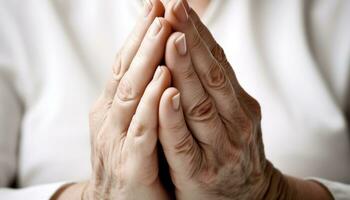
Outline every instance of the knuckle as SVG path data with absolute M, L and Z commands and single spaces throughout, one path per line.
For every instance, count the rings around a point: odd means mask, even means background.
M 249 101 L 248 102 L 248 106 L 251 113 L 252 113 L 256 120 L 260 121 L 261 119 L 261 107 L 257 100 L 251 97 Z
M 112 68 L 112 74 L 113 74 L 112 76 L 114 81 L 120 81 L 123 76 L 124 72 L 123 71 L 123 58 L 122 53 L 118 53 L 116 57 L 115 61 Z
M 242 99 L 241 101 L 243 101 L 245 106 L 250 114 L 254 120 L 259 121 L 261 120 L 261 107 L 258 101 L 241 88 L 239 92 Z
M 144 135 L 146 129 L 146 125 L 139 120 L 135 117 L 133 117 L 133 121 L 130 128 L 130 133 L 133 135 L 137 137 L 140 136 Z
M 225 53 L 223 49 L 220 45 L 216 43 L 215 46 L 214 44 L 211 50 L 212 55 L 216 58 L 219 63 L 223 63 L 227 62 L 227 59 Z
M 186 81 L 190 81 L 195 80 L 197 75 L 192 66 L 190 65 L 188 66 L 183 68 L 181 72 L 182 79 Z
M 207 82 L 208 86 L 209 86 L 216 89 L 222 89 L 226 87 L 227 85 L 226 77 L 220 65 L 213 59 L 210 64 L 209 67 L 209 69 L 206 75 Z
M 146 135 L 147 132 L 150 132 L 156 129 L 156 127 L 155 126 L 151 126 L 150 123 L 145 122 L 144 120 L 140 120 L 138 117 L 134 116 L 132 119 L 132 122 L 129 129 L 129 133 L 135 137 L 140 137 L 144 135 Z
M 172 132 L 178 132 L 184 129 L 185 126 L 186 128 L 186 122 L 183 120 L 173 123 L 166 128 L 168 129 Z
M 190 133 L 188 132 L 184 134 L 184 135 L 178 142 L 174 147 L 175 152 L 178 153 L 187 153 L 192 151 L 192 149 L 194 149 L 195 142 Z
M 199 121 L 206 121 L 214 118 L 215 116 L 215 107 L 213 102 L 210 97 L 206 93 L 205 97 L 198 101 L 193 107 L 189 109 L 188 116 L 192 118 L 192 120 Z
M 117 92 L 117 96 L 120 101 L 124 102 L 133 100 L 137 98 L 137 95 L 135 91 L 133 90 L 132 85 L 131 85 L 129 80 L 125 78 L 123 79 L 122 79 L 118 87 Z
M 144 155 L 148 156 L 152 154 L 156 145 L 157 141 L 156 127 L 152 127 L 146 123 L 138 120 L 134 120 L 136 121 L 133 121 L 127 134 L 131 136 L 130 138 L 132 142 L 133 150 L 131 150 L 135 153 Z
M 253 138 L 256 127 L 255 122 L 249 118 L 250 117 L 246 114 L 243 115 L 235 118 L 235 123 L 239 132 L 239 135 L 241 135 L 241 140 L 242 138 L 243 143 L 248 144 L 252 141 L 252 136 Z

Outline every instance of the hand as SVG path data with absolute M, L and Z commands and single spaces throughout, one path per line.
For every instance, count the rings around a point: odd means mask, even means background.
M 191 12 L 187 5 L 183 5 L 180 1 L 170 1 L 167 6 L 165 17 L 172 25 L 175 30 L 180 30 L 186 34 L 176 33 L 172 34 L 168 40 L 165 57 L 166 63 L 172 74 L 174 86 L 181 92 L 181 102 L 183 109 L 176 110 L 171 109 L 167 94 L 163 95 L 160 106 L 160 140 L 170 167 L 170 171 L 176 190 L 176 196 L 180 199 L 258 199 L 268 188 L 269 175 L 273 168 L 269 166 L 263 153 L 260 128 L 260 109 L 258 103 L 250 97 L 248 103 L 242 101 L 237 97 L 243 93 L 238 90 L 238 82 L 231 83 L 224 71 L 222 64 L 211 53 L 199 35 L 196 28 L 189 19 L 187 12 Z M 175 120 L 166 120 L 170 118 Z
M 161 99 L 159 114 L 159 136 L 165 155 L 170 167 L 170 173 L 176 189 L 176 195 L 178 199 L 304 199 L 311 199 L 309 194 L 299 192 L 303 186 L 315 192 L 316 196 L 328 199 L 328 194 L 318 184 L 298 180 L 284 176 L 268 162 L 265 156 L 260 127 L 261 115 L 259 104 L 242 89 L 238 82 L 232 69 L 226 58 L 222 49 L 215 41 L 211 34 L 201 22 L 196 14 L 190 9 L 185 0 L 174 0 L 167 3 L 165 17 L 176 31 L 180 31 L 184 33 L 175 33 L 170 36 L 167 45 L 165 58 L 166 64 L 172 73 L 174 88 L 166 90 Z M 179 103 L 179 91 L 181 95 L 181 107 Z
M 164 55 L 165 46 L 171 30 L 169 25 L 163 18 L 155 17 L 164 15 L 164 8 L 159 0 L 146 3 L 144 16 L 139 21 L 134 30 L 118 55 L 113 70 L 113 76 L 107 85 L 104 91 L 92 109 L 90 116 L 90 125 L 92 153 L 91 158 L 93 176 L 84 186 L 77 184 L 64 189 L 59 198 L 64 199 L 73 199 L 74 189 L 82 191 L 82 199 L 149 199 L 153 200 L 160 199 L 168 199 L 167 193 L 161 184 L 158 174 L 158 157 L 157 152 L 158 130 L 158 111 L 160 98 L 165 89 L 170 85 L 170 74 L 166 67 L 157 67 Z
M 93 179 L 87 188 L 86 197 L 96 199 L 167 199 L 166 192 L 160 182 L 158 175 L 158 161 L 156 145 L 157 143 L 158 106 L 161 95 L 170 84 L 170 74 L 166 67 L 159 67 L 155 73 L 152 81 L 145 87 L 152 77 L 156 67 L 163 57 L 165 42 L 170 33 L 170 27 L 164 19 L 157 18 L 153 22 L 138 51 L 130 64 L 129 68 L 120 81 L 116 94 L 113 92 L 118 84 L 119 80 L 118 78 L 112 81 L 112 85 L 108 86 L 102 98 L 102 103 L 98 103 L 91 115 L 92 145 L 93 148 L 92 153 Z M 128 67 L 127 59 L 120 58 L 117 67 L 118 68 L 116 77 L 119 77 L 123 70 L 123 65 Z M 101 109 L 106 111 L 100 114 Z

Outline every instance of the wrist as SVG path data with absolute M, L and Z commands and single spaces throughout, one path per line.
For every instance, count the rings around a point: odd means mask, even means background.
M 265 187 L 263 191 L 258 199 L 267 200 L 297 200 L 297 197 L 295 189 L 292 182 L 290 182 L 286 176 L 285 176 L 268 161 L 267 160 L 267 165 L 265 169 L 265 179 L 266 177 L 265 184 L 266 182 Z
M 325 200 L 333 200 L 333 197 L 327 188 L 319 183 L 315 181 L 299 179 L 294 177 L 286 176 L 287 181 L 288 180 L 290 187 L 292 187 L 296 194 L 296 199 Z
M 305 199 L 314 200 L 312 199 L 319 200 L 332 200 L 333 198 L 329 191 L 325 187 L 318 183 L 313 181 L 306 180 L 300 179 L 282 174 L 279 170 L 275 168 L 269 163 L 267 166 L 266 172 L 267 182 L 266 180 L 267 185 L 266 189 L 260 199 L 267 200 L 272 200 L 270 199 L 279 200 L 294 200 Z

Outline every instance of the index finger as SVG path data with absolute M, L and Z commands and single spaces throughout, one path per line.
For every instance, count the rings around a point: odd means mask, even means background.
M 121 79 L 125 73 L 128 69 L 140 46 L 142 41 L 144 38 L 147 31 L 152 23 L 156 17 L 163 16 L 164 14 L 164 7 L 162 3 L 158 0 L 144 0 L 144 4 L 143 13 L 139 17 L 133 29 L 127 38 L 125 42 L 119 52 L 118 52 L 114 63 L 112 69 L 113 74 L 111 79 L 107 85 L 105 90 L 103 94 L 106 100 L 112 101 L 119 83 Z
M 205 89 L 214 101 L 218 111 L 225 120 L 223 121 L 232 121 L 232 116 L 244 116 L 236 96 L 235 90 L 234 90 L 230 81 L 218 62 L 212 55 L 205 43 L 199 34 L 196 28 L 188 15 L 189 12 L 194 12 L 189 7 L 186 0 L 173 0 L 167 4 L 166 12 L 165 14 L 166 18 L 173 27 L 176 30 L 184 32 L 186 36 L 186 40 L 191 57 L 192 62 L 196 72 L 201 81 L 201 82 Z M 169 56 L 169 60 L 173 56 Z
M 128 70 L 122 78 L 115 95 L 113 101 L 111 114 L 113 115 L 114 123 L 118 128 L 120 132 L 126 131 L 133 115 L 135 112 L 140 99 L 143 94 L 145 89 L 152 77 L 156 68 L 163 58 L 165 48 L 165 44 L 171 32 L 171 28 L 167 21 L 162 18 L 156 18 L 148 30 L 146 35 L 141 44 L 133 60 L 132 61 Z
M 239 83 L 232 66 L 230 65 L 222 47 L 220 45 L 215 39 L 210 31 L 201 20 L 197 13 L 190 9 L 189 13 L 189 17 L 191 20 L 202 40 L 210 51 L 212 55 L 217 61 L 221 66 L 230 80 L 230 81 L 236 92 L 237 96 L 243 107 L 249 107 L 254 109 L 249 109 L 245 108 L 248 112 L 252 112 L 254 116 L 258 116 L 258 120 L 260 119 L 261 113 L 259 105 L 256 100 L 249 95 L 241 86 Z

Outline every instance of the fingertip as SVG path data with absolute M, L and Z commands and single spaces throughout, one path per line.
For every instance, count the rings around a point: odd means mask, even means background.
M 170 35 L 166 45 L 165 57 L 165 61 L 167 65 L 170 69 L 171 70 L 180 64 L 187 63 L 187 60 L 186 60 L 188 52 L 188 47 L 185 34 L 181 32 L 175 32 Z
M 153 12 L 153 16 L 151 17 L 157 17 L 164 16 L 165 12 L 165 7 L 163 3 L 159 0 L 150 0 L 150 1 L 153 6 L 151 12 L 152 14 Z
M 175 109 L 174 108 L 173 98 L 177 95 L 180 95 L 180 93 L 176 88 L 172 87 L 168 88 L 164 91 L 160 101 L 159 116 L 160 123 L 164 123 L 168 121 L 164 120 L 174 114 L 177 110 Z
M 167 48 L 172 48 L 176 47 L 174 45 L 175 40 L 179 37 L 180 37 L 182 33 L 180 32 L 176 32 L 172 33 L 169 37 L 169 38 L 167 42 Z
M 169 22 L 176 30 L 180 30 L 184 28 L 188 25 L 189 19 L 189 12 L 192 10 L 189 5 L 187 1 L 188 0 L 170 0 L 166 5 L 165 9 L 165 13 L 164 15 L 165 19 L 169 21 Z
M 175 49 L 175 40 L 179 37 L 181 33 L 179 32 L 174 32 L 173 34 L 172 32 L 168 39 L 166 45 L 165 58 L 165 60 L 168 55 L 169 54 L 173 54 Z
M 172 31 L 172 25 L 163 17 L 158 17 L 155 19 L 159 20 L 159 21 L 161 24 L 163 28 L 164 32 L 166 32 L 168 36 L 169 35 L 170 35 Z
M 172 87 L 168 88 L 164 91 L 164 92 L 161 98 L 161 103 L 160 103 L 162 107 L 169 107 L 171 106 L 173 97 L 180 94 L 180 93 L 176 88 Z
M 168 138 L 167 133 L 169 133 L 173 131 L 178 131 L 182 132 L 186 127 L 184 121 L 184 116 L 182 110 L 180 92 L 176 88 L 172 87 L 171 87 L 167 89 L 166 89 L 163 94 L 160 101 L 159 116 L 160 139 Z
M 184 33 L 178 32 L 174 32 L 169 38 L 167 42 L 165 53 L 165 62 L 171 73 L 172 77 L 173 85 L 181 90 L 183 89 L 178 87 L 181 81 L 186 81 L 192 73 L 192 63 L 190 54 L 186 39 L 186 35 Z
M 186 56 L 188 49 L 187 51 L 187 46 L 186 37 L 184 33 L 181 33 L 176 39 L 174 42 L 174 45 L 178 54 L 178 55 L 182 56 Z
M 184 33 L 180 32 L 176 32 L 172 33 L 169 37 L 168 42 L 167 40 L 167 44 L 170 48 L 170 46 L 174 48 L 175 48 L 175 44 L 176 40 L 177 40 L 181 37 L 184 37 Z
M 171 84 L 171 81 L 172 77 L 171 79 L 171 74 L 168 68 L 169 67 L 167 67 L 163 65 L 162 66 L 158 66 L 163 70 L 164 81 L 166 84 L 168 88 Z
M 159 140 L 161 144 L 164 151 L 165 156 L 170 167 L 172 172 L 178 175 L 174 183 L 174 184 L 178 183 L 178 180 L 183 180 L 187 173 L 186 170 L 190 169 L 191 165 L 189 164 L 194 152 L 195 153 L 198 151 L 191 151 L 195 148 L 197 148 L 196 144 L 186 124 L 186 123 L 181 106 L 181 94 L 176 88 L 172 87 L 166 90 L 163 94 L 161 99 L 159 131 Z
M 178 21 L 174 14 L 173 9 L 174 6 L 177 1 L 178 0 L 169 0 L 166 5 L 164 14 L 164 18 L 173 24 L 177 24 L 178 22 Z

